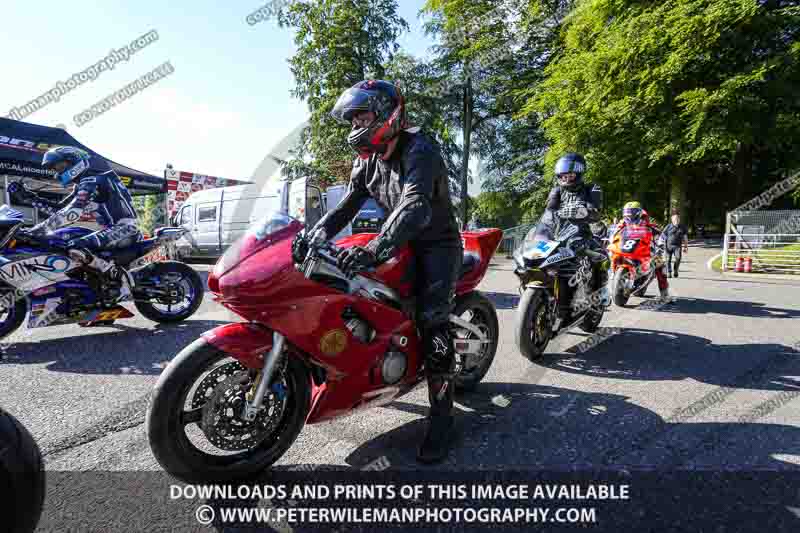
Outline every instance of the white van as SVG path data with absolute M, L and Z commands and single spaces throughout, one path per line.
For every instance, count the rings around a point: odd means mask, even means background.
M 347 190 L 347 185 L 334 185 L 329 187 L 324 194 L 325 198 L 325 212 L 327 212 L 340 204 L 346 194 Z M 352 223 L 349 223 L 344 229 L 331 240 L 335 241 L 348 236 L 352 235 Z
M 241 238 L 252 224 L 270 212 L 283 212 L 310 225 L 315 224 L 326 211 L 319 187 L 308 184 L 306 179 L 299 179 L 291 182 L 284 180 L 272 181 L 263 186 L 255 184 L 203 190 L 191 194 L 173 218 L 172 224 L 190 230 L 177 244 L 178 254 L 183 258 L 219 258 L 229 246 Z

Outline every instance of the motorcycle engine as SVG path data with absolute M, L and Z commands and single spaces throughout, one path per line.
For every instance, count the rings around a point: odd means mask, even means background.
M 375 335 L 375 333 L 368 323 L 358 318 L 352 318 L 345 323 L 352 336 L 364 344 L 371 342 Z

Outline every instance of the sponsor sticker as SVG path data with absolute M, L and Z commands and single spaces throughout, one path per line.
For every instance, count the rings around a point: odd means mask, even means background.
M 344 351 L 348 344 L 347 333 L 341 329 L 336 329 L 328 332 L 320 339 L 320 351 L 327 356 L 334 356 L 338 355 Z

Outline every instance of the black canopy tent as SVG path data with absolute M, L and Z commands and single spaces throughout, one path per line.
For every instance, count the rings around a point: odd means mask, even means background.
M 37 190 L 63 195 L 67 192 L 55 179 L 53 171 L 47 171 L 41 167 L 42 156 L 48 149 L 59 146 L 72 146 L 86 151 L 92 156 L 91 169 L 104 172 L 110 169 L 115 171 L 132 195 L 137 196 L 167 193 L 167 182 L 165 178 L 138 171 L 115 162 L 100 155 L 79 142 L 64 130 L 17 121 L 0 117 L 0 176 L 7 176 L 23 178 Z

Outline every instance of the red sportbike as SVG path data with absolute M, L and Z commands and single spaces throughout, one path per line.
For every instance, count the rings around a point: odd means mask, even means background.
M 293 443 L 304 426 L 352 414 L 356 410 L 388 404 L 425 382 L 420 337 L 414 321 L 413 258 L 408 248 L 380 267 L 349 278 L 337 268 L 335 256 L 339 249 L 368 243 L 376 234 L 358 234 L 338 241 L 336 246 L 326 242 L 312 243 L 304 264 L 294 265 L 290 243 L 304 225 L 283 214 L 269 214 L 218 261 L 207 282 L 215 300 L 245 320 L 212 329 L 179 353 L 159 377 L 145 422 L 152 452 L 165 470 L 188 483 L 242 480 L 254 476 L 280 459 Z M 458 363 L 457 389 L 468 390 L 476 386 L 489 370 L 498 346 L 498 320 L 493 304 L 476 290 L 502 237 L 500 229 L 462 234 L 464 253 L 452 322 Z
M 630 224 L 614 234 L 607 249 L 611 258 L 611 268 L 613 273 L 611 290 L 615 304 L 620 307 L 624 307 L 631 296 L 643 296 L 653 279 L 657 277 L 658 268 L 663 265 L 663 252 L 664 244 L 663 233 L 654 243 L 652 231 L 646 224 Z

